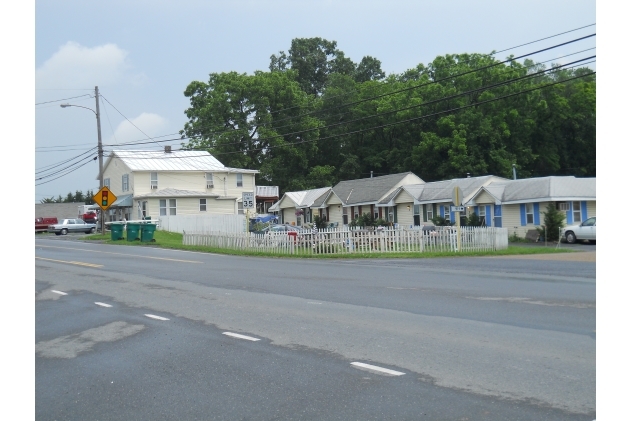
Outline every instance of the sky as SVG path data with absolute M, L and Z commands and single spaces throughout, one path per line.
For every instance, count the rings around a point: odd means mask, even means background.
M 490 53 L 595 23 L 595 1 L 531 1 L 527 2 L 481 1 L 424 2 L 420 1 L 270 1 L 146 0 L 97 2 L 67 0 L 47 1 L 37 0 L 35 4 L 35 201 L 76 191 L 98 190 L 98 161 L 93 161 L 97 139 L 94 88 L 99 86 L 102 141 L 106 153 L 120 143 L 154 139 L 162 142 L 143 145 L 145 149 L 158 149 L 169 144 L 179 148 L 179 132 L 187 120 L 184 113 L 189 104 L 183 92 L 190 82 L 197 80 L 206 82 L 210 73 L 235 71 L 250 74 L 257 70 L 268 70 L 270 56 L 289 49 L 292 38 L 318 37 L 336 41 L 339 48 L 357 64 L 366 54 L 379 59 L 386 74 L 401 73 L 422 63 L 426 64 L 439 55 L 458 53 Z M 595 25 L 568 34 L 499 54 L 497 58 L 528 53 L 595 32 Z M 595 46 L 595 37 L 530 58 L 542 61 Z M 76 162 L 60 163 L 78 156 L 84 166 L 64 176 L 65 167 Z M 65 103 L 78 106 L 60 108 Z

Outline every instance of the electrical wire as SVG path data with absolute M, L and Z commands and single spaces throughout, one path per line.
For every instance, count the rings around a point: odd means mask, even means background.
M 146 136 L 149 139 L 153 140 L 153 138 L 145 133 L 132 122 L 124 115 L 106 98 L 101 94 L 99 95 L 110 105 L 133 126 Z
M 61 162 L 48 165 L 39 168 L 40 170 L 41 171 L 36 171 L 35 174 L 48 171 L 56 167 L 63 165 L 80 157 L 89 153 L 92 153 L 93 150 L 98 148 L 96 146 L 92 148 L 91 148 L 85 152 L 72 158 L 66 160 Z
M 45 181 L 40 183 L 36 183 L 35 186 L 43 185 L 63 177 L 77 170 L 87 164 L 91 162 L 92 161 L 88 161 L 78 167 L 74 168 L 74 169 L 63 174 L 53 179 Z M 96 159 L 96 158 L 97 157 L 93 158 Z
M 521 59 L 529 56 L 534 55 L 557 48 L 587 39 L 596 36 L 596 33 L 578 38 L 572 40 L 539 50 L 485 66 L 467 71 L 454 75 L 424 83 L 407 87 L 371 97 L 347 103 L 321 110 L 316 110 L 301 114 L 297 116 L 281 119 L 274 122 L 277 123 L 290 119 L 302 117 L 346 107 L 363 103 L 388 96 L 416 89 L 449 80 L 450 81 L 457 78 L 484 70 Z M 203 135 L 206 136 L 224 133 L 230 130 L 224 130 L 212 132 Z M 266 125 L 268 123 L 263 123 L 262 126 Z
M 90 96 L 90 94 L 82 94 L 84 95 L 77 96 L 61 99 L 49 101 L 37 103 L 34 105 L 39 105 L 46 104 L 50 103 L 63 101 L 71 99 L 79 98 L 85 96 Z
M 293 132 L 262 138 L 256 138 L 257 143 L 287 136 L 301 135 L 305 133 L 327 129 L 361 121 L 372 118 L 379 117 L 415 108 L 429 105 L 463 96 L 504 85 L 525 79 L 535 78 L 546 73 L 552 73 L 577 62 L 581 62 L 596 57 L 595 56 L 584 58 L 567 64 L 544 70 L 517 78 L 478 88 L 468 91 L 441 98 L 431 101 L 378 114 L 374 114 L 369 116 L 347 121 L 335 123 L 325 126 L 317 127 L 300 131 Z M 241 142 L 224 143 L 220 146 L 227 146 L 241 144 Z M 191 148 L 188 150 L 193 150 L 196 148 Z
M 77 162 L 49 174 L 47 174 L 35 179 L 35 181 L 36 181 L 48 178 L 55 175 L 65 171 L 66 170 L 75 167 L 81 162 L 87 160 L 95 160 L 98 158 L 96 157 L 87 157 L 83 158 Z M 79 167 L 82 166 L 81 164 Z

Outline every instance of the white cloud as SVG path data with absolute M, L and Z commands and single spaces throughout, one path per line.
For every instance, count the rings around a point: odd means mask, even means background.
M 117 83 L 127 76 L 131 68 L 127 58 L 128 52 L 113 44 L 107 44 L 91 48 L 83 46 L 74 42 L 68 42 L 63 46 L 36 70 L 36 88 L 41 89 L 80 89 Z M 129 75 L 135 80 L 145 78 L 141 75 Z
M 143 133 L 149 136 L 158 136 L 163 135 L 168 122 L 165 118 L 153 113 L 141 113 L 137 118 L 130 119 L 133 124 L 126 120 L 119 124 L 115 131 L 115 134 L 103 143 L 110 144 L 118 144 L 126 142 L 140 141 L 144 139 L 148 142 L 151 142 Z M 155 146 L 152 142 L 144 145 L 139 145 L 139 149 Z

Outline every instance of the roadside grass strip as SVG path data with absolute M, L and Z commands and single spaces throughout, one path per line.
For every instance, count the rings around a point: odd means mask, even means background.
M 224 335 L 230 336 L 236 338 L 243 339 L 251 341 L 259 341 L 260 339 L 244 335 L 234 333 L 230 332 L 223 332 Z
M 149 314 L 145 314 L 146 317 L 152 318 L 158 320 L 166 321 L 170 320 L 170 319 L 155 315 Z
M 95 302 L 96 305 L 104 307 L 111 307 L 113 306 L 105 303 L 99 302 Z
M 361 368 L 377 372 L 377 373 L 395 376 L 400 376 L 405 374 L 405 373 L 376 366 L 364 363 L 358 362 L 353 362 L 350 364 L 358 368 Z
M 51 292 L 61 295 L 69 295 L 66 293 L 61 291 L 55 290 L 51 290 Z

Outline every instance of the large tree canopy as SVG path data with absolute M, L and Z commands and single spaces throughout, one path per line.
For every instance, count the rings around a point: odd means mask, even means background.
M 211 74 L 208 82 L 194 81 L 184 90 L 192 105 L 185 111 L 189 120 L 181 132 L 190 138 L 184 148 L 208 150 L 228 166 L 260 169 L 263 184 L 278 185 L 284 191 L 323 187 L 348 179 L 407 171 L 412 171 L 427 181 L 486 174 L 511 177 L 512 165 L 516 165 L 520 177 L 555 175 L 595 176 L 595 104 L 596 92 L 595 77 L 588 68 L 551 68 L 531 61 L 502 63 L 491 55 L 457 54 L 436 57 L 431 63 L 419 65 L 402 73 L 385 76 L 378 59 L 366 55 L 357 65 L 337 48 L 337 43 L 320 38 L 293 39 L 288 54 L 271 55 L 269 72 L 256 72 L 252 75 L 229 73 Z

